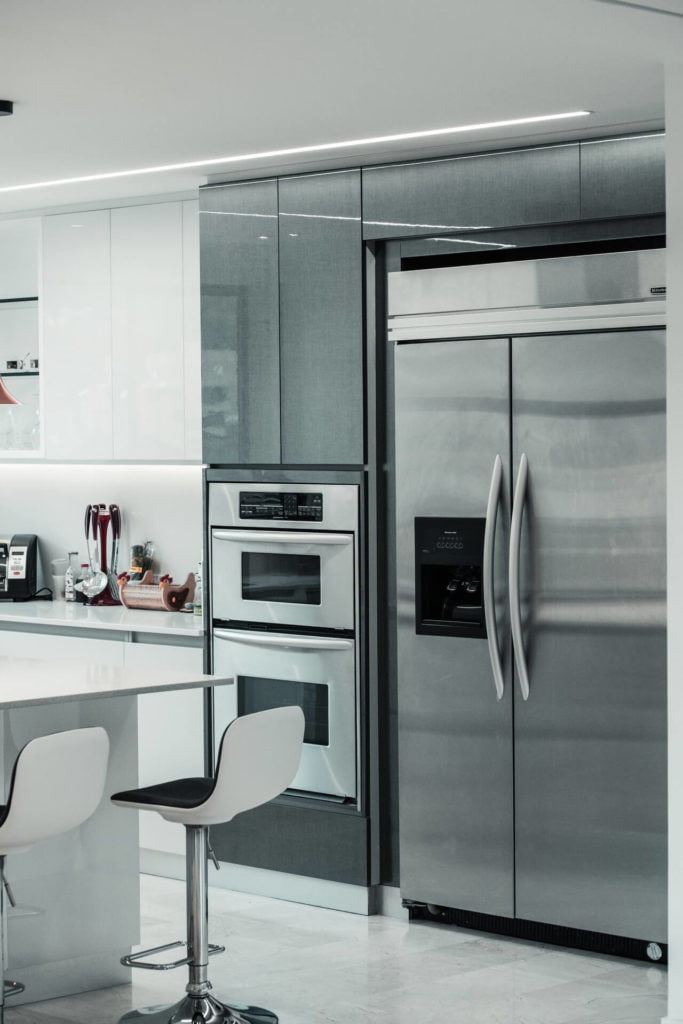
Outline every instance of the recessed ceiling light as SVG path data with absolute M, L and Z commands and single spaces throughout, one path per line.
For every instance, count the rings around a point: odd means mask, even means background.
M 13 101 L 5 100 L 0 100 L 0 116 L 12 115 L 13 111 Z
M 171 164 L 132 169 L 0 187 L 0 193 L 43 188 L 173 171 L 203 168 L 299 155 L 430 138 L 563 120 L 588 116 L 593 112 L 586 109 L 566 112 L 533 116 L 402 133 L 257 152 Z

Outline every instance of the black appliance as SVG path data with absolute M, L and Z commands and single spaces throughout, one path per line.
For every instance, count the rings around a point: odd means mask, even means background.
M 38 537 L 32 534 L 16 534 L 11 537 L 0 538 L 0 600 L 22 601 L 30 599 L 35 595 L 37 588 L 38 562 Z

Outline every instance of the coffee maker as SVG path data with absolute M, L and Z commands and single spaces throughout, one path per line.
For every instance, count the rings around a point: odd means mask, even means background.
M 32 534 L 16 534 L 11 537 L 0 537 L 0 600 L 24 601 L 34 597 L 38 588 L 38 537 Z

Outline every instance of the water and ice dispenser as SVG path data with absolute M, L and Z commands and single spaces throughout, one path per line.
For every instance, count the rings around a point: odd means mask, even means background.
M 486 638 L 482 581 L 482 568 L 485 519 L 476 518 L 417 517 L 415 521 L 416 625 L 417 634 L 475 637 Z

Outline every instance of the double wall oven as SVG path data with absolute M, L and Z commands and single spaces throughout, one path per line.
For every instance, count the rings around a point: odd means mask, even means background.
M 209 528 L 211 552 L 211 596 L 213 672 L 235 677 L 234 687 L 218 687 L 214 694 L 214 725 L 217 739 L 229 721 L 240 715 L 292 703 L 302 707 L 306 721 L 301 764 L 290 790 L 309 796 L 354 801 L 358 794 L 358 550 L 359 488 L 354 484 L 209 483 Z

